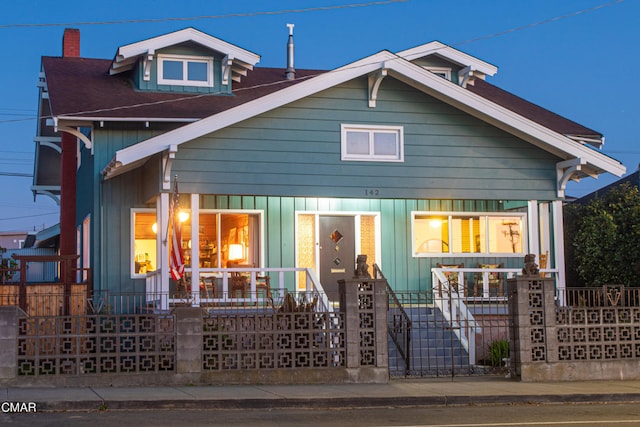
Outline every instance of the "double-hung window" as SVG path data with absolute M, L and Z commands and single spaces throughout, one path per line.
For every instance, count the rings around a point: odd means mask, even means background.
M 403 151 L 403 126 L 352 125 L 342 124 L 341 129 L 341 159 L 347 161 L 373 161 L 402 162 L 404 154 Z
M 208 57 L 169 55 L 158 55 L 158 84 L 175 85 L 196 86 L 213 87 L 213 59 Z
M 505 255 L 514 254 L 523 255 L 526 244 L 526 234 L 525 229 L 526 219 L 524 213 L 470 214 L 464 213 L 412 212 L 413 249 L 414 257 L 451 255 L 462 256 L 466 254 L 489 255 Z

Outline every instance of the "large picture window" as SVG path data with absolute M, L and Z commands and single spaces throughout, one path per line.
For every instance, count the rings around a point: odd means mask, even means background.
M 412 213 L 413 249 L 414 256 L 418 256 L 480 254 L 504 254 L 523 254 L 525 245 L 524 239 L 526 235 L 524 227 L 526 222 L 524 214 L 514 214 L 508 213 L 488 214 L 445 213 L 431 212 L 416 212 Z
M 399 126 L 348 125 L 342 125 L 341 130 L 342 150 L 341 159 L 355 161 L 403 161 L 403 128 Z
M 228 268 L 234 265 L 252 265 L 256 267 L 260 266 L 260 213 L 255 213 L 200 210 L 199 215 L 198 246 L 199 250 L 197 263 L 200 269 L 213 268 Z M 195 243 L 190 238 L 191 234 L 191 220 L 190 218 L 182 224 L 183 247 L 186 267 L 193 267 L 195 261 L 192 256 Z
M 194 86 L 202 86 L 209 87 L 213 86 L 213 58 L 189 56 L 182 56 L 158 55 L 158 84 Z

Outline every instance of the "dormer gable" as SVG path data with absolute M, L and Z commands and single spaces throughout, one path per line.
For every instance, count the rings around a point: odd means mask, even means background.
M 433 41 L 428 43 L 396 53 L 397 55 L 436 74 L 461 86 L 473 85 L 474 80 L 478 78 L 485 81 L 487 75 L 492 76 L 496 74 L 498 69 L 493 65 L 437 41 Z
M 232 81 L 240 82 L 260 59 L 258 55 L 192 28 L 187 28 L 178 31 L 119 47 L 109 69 L 111 75 L 117 74 L 133 70 L 133 79 L 138 90 L 182 92 L 213 92 L 232 93 Z

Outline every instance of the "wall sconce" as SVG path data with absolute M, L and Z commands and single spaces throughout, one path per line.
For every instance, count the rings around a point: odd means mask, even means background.
M 228 259 L 231 260 L 240 260 L 244 258 L 244 253 L 243 255 L 244 250 L 242 245 L 240 244 L 230 244 L 229 247 L 229 252 Z
M 156 234 L 157 234 L 157 223 L 154 223 L 151 228 L 152 228 L 153 233 Z
M 181 210 L 178 213 L 178 218 L 180 223 L 186 222 L 189 218 L 189 212 Z

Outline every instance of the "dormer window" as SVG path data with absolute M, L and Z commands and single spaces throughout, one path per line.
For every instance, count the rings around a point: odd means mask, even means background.
M 424 67 L 430 72 L 448 80 L 451 81 L 451 69 L 446 67 L 435 67 L 427 66 L 429 67 Z
M 210 87 L 213 87 L 213 59 L 208 57 L 173 55 L 158 55 L 158 84 Z

